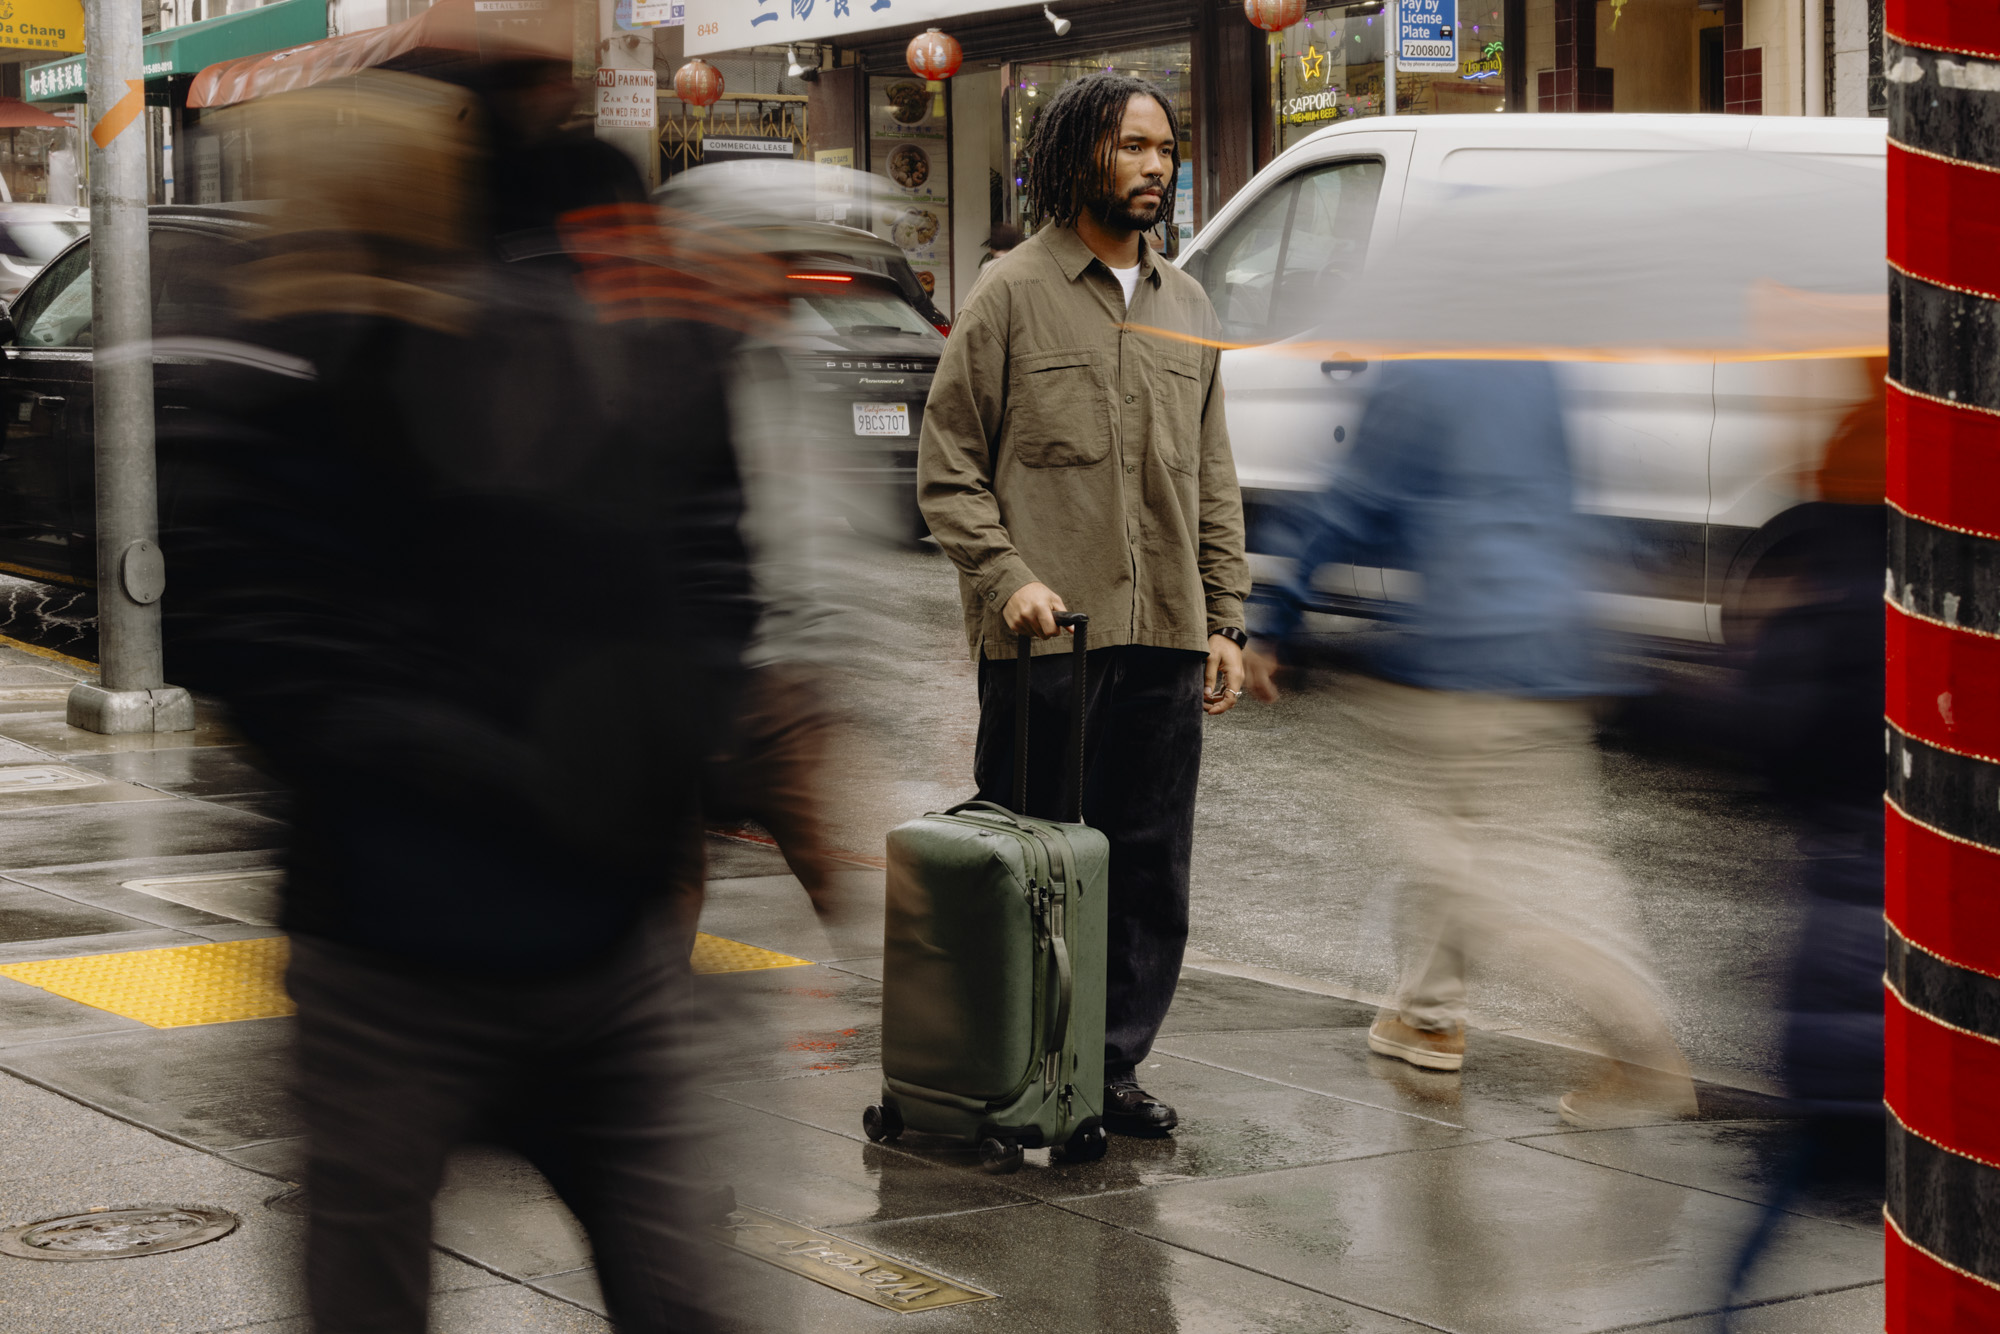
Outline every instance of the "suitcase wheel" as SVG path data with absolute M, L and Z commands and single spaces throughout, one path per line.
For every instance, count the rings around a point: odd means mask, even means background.
M 1108 1136 L 1100 1121 L 1094 1117 L 1082 1123 L 1066 1142 L 1055 1147 L 1052 1156 L 1059 1161 L 1070 1163 L 1083 1163 L 1097 1161 L 1105 1156 L 1108 1145 Z
M 893 1104 L 869 1105 L 864 1111 L 862 1119 L 865 1134 L 871 1142 L 893 1141 L 903 1133 L 904 1125 L 899 1111 Z
M 1019 1170 L 1024 1161 L 1024 1150 L 1020 1144 L 989 1137 L 980 1139 L 978 1153 L 981 1169 L 990 1174 L 1010 1174 Z

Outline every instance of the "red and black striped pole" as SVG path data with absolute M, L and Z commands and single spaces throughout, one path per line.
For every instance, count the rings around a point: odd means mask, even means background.
M 2000 5 L 1991 0 L 1888 0 L 1884 65 L 1888 83 L 1890 318 L 1888 485 L 1886 914 L 1887 1330 L 1923 1334 L 2000 1330 Z

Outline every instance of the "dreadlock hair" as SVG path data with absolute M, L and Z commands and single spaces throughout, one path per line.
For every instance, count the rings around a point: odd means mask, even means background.
M 1027 145 L 1023 173 L 1028 218 L 1037 226 L 1046 223 L 1072 227 L 1083 210 L 1111 196 L 1115 174 L 1114 160 L 1118 134 L 1127 106 L 1134 96 L 1150 96 L 1165 112 L 1173 145 L 1173 174 L 1165 186 L 1158 223 L 1171 225 L 1175 192 L 1172 179 L 1178 174 L 1180 128 L 1171 101 L 1158 86 L 1142 78 L 1099 71 L 1065 85 L 1041 110 Z

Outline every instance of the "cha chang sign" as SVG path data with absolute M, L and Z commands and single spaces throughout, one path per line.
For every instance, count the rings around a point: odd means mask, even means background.
M 685 0 L 684 47 L 687 56 L 704 55 L 750 47 L 831 41 L 874 30 L 923 24 L 943 25 L 999 10 L 1033 7 L 985 0 Z
M 0 0 L 0 46 L 64 53 L 81 52 L 85 49 L 83 12 L 80 0 Z

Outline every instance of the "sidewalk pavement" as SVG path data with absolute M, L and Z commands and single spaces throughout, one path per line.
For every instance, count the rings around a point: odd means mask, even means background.
M 1578 1132 L 1557 1123 L 1555 1099 L 1589 1077 L 1589 1058 L 1559 1045 L 1476 1031 L 1463 1076 L 1428 1073 L 1365 1052 L 1370 1007 L 1222 969 L 1192 966 L 1143 1082 L 1180 1109 L 1183 1128 L 1169 1140 L 1114 1139 L 1103 1163 L 1052 1166 L 1039 1151 L 1016 1176 L 983 1176 L 966 1153 L 918 1143 L 868 1144 L 859 1117 L 878 1089 L 880 873 L 856 867 L 852 888 L 875 909 L 828 931 L 769 847 L 714 837 L 702 950 L 697 986 L 718 1009 L 750 1015 L 706 1061 L 702 1090 L 719 1130 L 715 1156 L 741 1207 L 701 1265 L 731 1286 L 742 1331 L 1034 1331 L 1546 1334 L 1648 1328 L 1674 1334 L 1714 1331 L 1721 1277 L 1792 1132 L 1760 1095 L 1704 1084 L 1701 1120 L 1633 1130 Z M 210 1204 L 242 1218 L 225 1238 L 170 1254 L 79 1264 L 0 1257 L 0 1334 L 253 1330 L 301 1334 L 298 1122 L 286 1096 L 287 1005 L 275 984 L 283 943 L 269 921 L 285 799 L 216 721 L 180 735 L 99 737 L 63 724 L 61 694 L 89 665 L 0 648 L 0 1229 L 102 1206 Z M 532 1168 L 500 1150 L 459 1154 L 437 1210 L 434 1329 L 454 1334 L 607 1330 L 581 1231 Z M 1748 1334 L 1842 1334 L 1882 1328 L 1879 1200 L 1809 1197 L 1783 1225 L 1734 1328 Z

